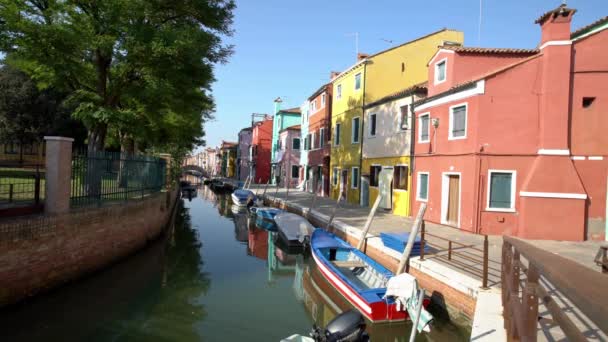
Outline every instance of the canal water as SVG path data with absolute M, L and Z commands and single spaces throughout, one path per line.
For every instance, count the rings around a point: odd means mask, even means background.
M 256 226 L 246 214 L 231 206 L 229 194 L 217 194 L 205 187 L 199 189 L 197 196 L 179 204 L 176 220 L 165 236 L 129 258 L 87 278 L 72 283 L 52 292 L 35 297 L 23 303 L 0 311 L 0 340 L 7 341 L 275 341 L 295 333 L 307 334 L 314 323 L 324 325 L 339 313 L 352 307 L 321 275 L 310 258 L 289 253 L 274 245 L 272 233 Z M 430 334 L 419 335 L 417 341 L 463 341 L 469 339 L 469 332 L 443 319 L 437 319 Z M 368 325 L 372 341 L 407 341 L 411 324 L 403 323 Z

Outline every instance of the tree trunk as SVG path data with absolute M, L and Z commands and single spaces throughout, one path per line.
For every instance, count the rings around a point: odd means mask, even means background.
M 103 166 L 104 164 L 103 155 L 100 153 L 104 150 L 106 131 L 107 133 L 107 124 L 98 124 L 89 130 L 88 139 L 88 152 L 86 174 L 82 176 L 86 178 L 80 181 L 85 187 L 88 198 L 95 198 L 101 201 L 102 189 Z

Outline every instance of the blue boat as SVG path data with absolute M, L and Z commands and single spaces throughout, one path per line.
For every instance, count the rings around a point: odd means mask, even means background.
M 355 307 L 372 322 L 393 321 L 405 320 L 409 318 L 407 311 L 401 311 L 392 297 L 384 298 L 387 291 L 387 284 L 393 273 L 354 247 L 350 245 L 335 235 L 321 229 L 316 229 L 313 233 L 311 239 L 311 253 L 319 269 L 326 279 Z M 429 300 L 425 299 L 424 306 L 428 305 Z
M 238 206 L 246 206 L 250 203 L 254 203 L 253 202 L 255 198 L 255 195 L 251 190 L 238 189 L 233 192 L 231 196 L 232 200 L 233 203 Z
M 277 208 L 269 207 L 251 207 L 250 210 L 251 213 L 256 215 L 259 218 L 274 222 L 274 219 L 277 214 L 284 212 L 283 210 Z
M 379 234 L 382 241 L 385 246 L 394 250 L 400 253 L 403 253 L 409 238 L 410 234 L 408 233 L 385 233 L 383 232 Z M 411 252 L 410 256 L 419 256 L 421 251 L 420 244 L 421 246 L 421 239 L 418 235 L 414 241 Z M 425 245 L 425 253 L 428 253 L 430 251 L 428 245 Z
M 277 231 L 277 227 L 274 222 L 263 219 L 259 217 L 256 217 L 255 224 L 255 226 L 261 229 L 262 229 L 273 232 Z

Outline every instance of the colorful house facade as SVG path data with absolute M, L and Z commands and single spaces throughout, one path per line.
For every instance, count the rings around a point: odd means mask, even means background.
M 311 95 L 308 99 L 309 114 L 308 121 L 308 128 L 309 142 L 306 150 L 308 167 L 306 171 L 306 178 L 309 184 L 309 191 L 316 191 L 317 195 L 322 196 L 328 196 L 330 189 L 329 185 L 330 171 L 331 135 L 331 82 L 322 86 Z
M 220 149 L 221 157 L 221 164 L 220 175 L 223 177 L 232 178 L 236 177 L 236 165 L 237 143 L 233 142 L 222 141 Z
M 250 169 L 250 150 L 252 139 L 252 127 L 248 127 L 242 129 L 238 134 L 238 143 L 236 161 L 236 166 L 237 172 L 236 177 L 238 180 L 245 181 L 250 175 L 249 171 Z M 258 180 L 252 180 L 253 182 Z
M 277 185 L 285 187 L 294 188 L 298 186 L 300 181 L 300 162 L 301 142 L 300 125 L 295 125 L 284 129 L 279 132 L 278 148 L 277 153 L 277 160 L 278 180 Z
M 605 133 L 608 128 L 608 120 L 605 114 L 608 108 L 608 33 L 605 19 L 571 34 L 571 19 L 576 11 L 563 5 L 542 15 L 536 22 L 541 28 L 541 40 L 537 49 L 470 48 L 445 44 L 429 61 L 427 98 L 415 104 L 415 164 L 412 197 L 414 213 L 422 203 L 427 203 L 426 220 L 451 226 L 475 233 L 512 235 L 532 239 L 583 240 L 601 232 L 605 219 L 608 138 Z
M 250 154 L 250 176 L 259 183 L 267 183 L 270 179 L 271 149 L 272 143 L 273 121 L 273 116 L 266 116 L 260 121 L 254 122 L 252 132 L 252 140 Z
M 274 101 L 275 105 L 275 113 L 273 122 L 272 139 L 271 162 L 271 178 L 272 184 L 277 184 L 279 180 L 280 176 L 278 165 L 279 160 L 278 156 L 279 148 L 279 138 L 280 132 L 289 127 L 299 125 L 301 121 L 301 113 L 299 107 L 287 109 L 281 109 L 282 100 L 278 98 Z
M 353 66 L 333 79 L 332 118 L 332 126 L 334 131 L 331 157 L 332 179 L 332 197 L 336 198 L 341 192 L 349 203 L 366 205 L 377 197 L 377 190 L 366 187 L 361 195 L 361 174 L 368 176 L 372 164 L 387 163 L 384 156 L 377 158 L 372 155 L 364 165 L 362 153 L 365 137 L 362 130 L 365 126 L 364 106 L 425 81 L 427 76 L 426 64 L 439 45 L 446 43 L 463 43 L 463 32 L 443 29 L 425 36 L 372 55 L 358 54 L 358 62 Z M 409 152 L 402 160 L 396 161 L 401 164 L 409 164 Z M 400 204 L 403 208 L 410 207 L 406 204 Z M 395 111 L 396 116 L 401 115 Z
M 304 184 L 304 191 L 310 191 L 310 187 L 308 173 L 309 166 L 308 163 L 308 153 L 310 141 L 310 137 L 308 128 L 309 124 L 309 112 L 310 106 L 309 101 L 304 101 L 300 108 L 301 113 L 300 132 L 302 143 L 300 150 L 300 155 L 299 159 L 300 167 L 300 173 L 299 178 L 300 182 Z
M 397 215 L 410 216 L 410 199 L 411 179 L 410 172 L 412 148 L 411 139 L 413 126 L 411 111 L 413 102 L 426 96 L 426 81 L 425 83 L 413 86 L 370 103 L 365 108 L 365 118 L 366 122 L 365 139 L 363 146 L 363 167 L 364 177 L 362 183 L 363 188 L 367 185 L 369 189 L 367 198 L 362 196 L 362 205 L 372 205 L 376 200 L 380 192 L 385 196 L 380 203 L 380 208 L 390 210 Z M 393 170 L 392 187 L 389 181 L 385 183 L 385 189 L 381 189 L 380 174 L 382 170 Z

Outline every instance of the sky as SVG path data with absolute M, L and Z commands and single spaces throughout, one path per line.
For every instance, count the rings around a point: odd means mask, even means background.
M 273 100 L 280 96 L 283 100 L 283 108 L 300 106 L 314 91 L 329 80 L 330 71 L 342 71 L 356 62 L 356 39 L 354 33 L 358 33 L 359 53 L 375 53 L 446 27 L 464 32 L 465 46 L 535 48 L 540 40 L 540 27 L 533 22 L 542 14 L 560 5 L 562 0 L 481 0 L 482 10 L 481 31 L 479 23 L 480 0 L 426 0 L 422 1 L 404 0 L 237 0 L 234 22 L 234 34 L 226 39 L 226 43 L 234 45 L 234 53 L 227 63 L 216 67 L 216 81 L 212 88 L 216 103 L 215 119 L 205 125 L 207 146 L 218 146 L 222 140 L 236 141 L 239 129 L 250 126 L 251 113 L 273 113 Z M 608 14 L 608 0 L 570 0 L 567 5 L 578 10 L 573 19 L 573 30 L 587 25 Z

